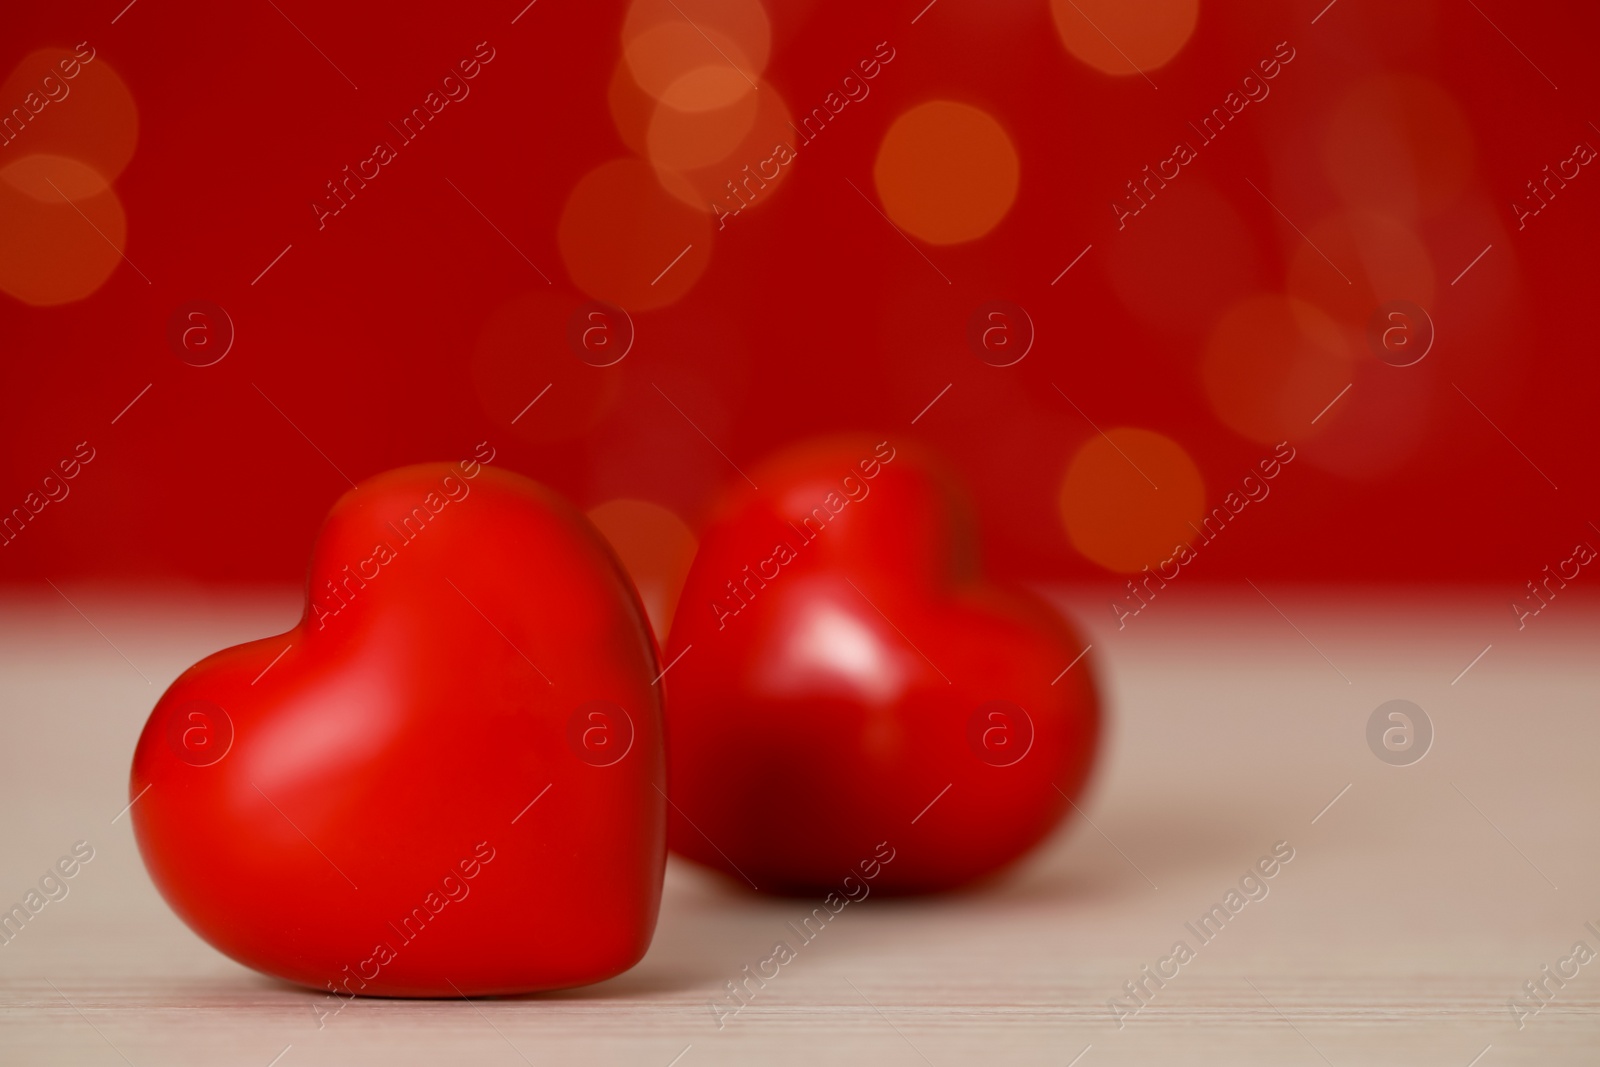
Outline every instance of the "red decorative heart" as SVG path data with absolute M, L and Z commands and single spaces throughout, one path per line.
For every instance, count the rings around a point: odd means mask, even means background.
M 222 650 L 188 669 L 162 696 L 139 739 L 130 782 L 136 833 L 150 876 L 178 915 L 217 949 L 259 971 L 342 995 L 447 996 L 526 992 L 592 983 L 628 969 L 646 952 L 656 920 L 665 858 L 664 758 L 655 646 L 636 595 L 612 553 L 585 518 L 549 491 L 524 478 L 485 467 L 494 450 L 482 445 L 475 460 L 408 467 L 373 478 L 340 498 L 314 547 L 305 617 L 288 633 Z
M 672 800 L 668 838 L 673 850 L 765 889 L 784 892 L 855 891 L 843 879 L 889 892 L 932 892 L 977 879 L 1017 859 L 1057 825 L 1087 777 L 1098 734 L 1098 710 L 1084 643 L 1055 610 L 1030 595 L 1000 590 L 981 581 L 960 495 L 933 466 L 892 445 L 834 441 L 798 448 L 751 474 L 760 490 L 732 493 L 705 532 L 675 616 L 667 657 Z

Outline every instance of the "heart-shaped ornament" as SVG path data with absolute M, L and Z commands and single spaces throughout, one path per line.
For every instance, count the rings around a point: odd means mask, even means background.
M 669 838 L 673 850 L 764 889 L 785 892 L 923 892 L 950 888 L 994 872 L 1022 856 L 1057 825 L 1084 784 L 1095 750 L 1100 718 L 1085 644 L 1058 612 L 1031 594 L 994 587 L 981 579 L 961 495 L 935 465 L 887 442 L 831 441 L 799 447 L 751 473 L 760 490 L 733 490 L 705 530 L 675 616 L 666 657 L 672 799 Z
M 665 860 L 664 758 L 656 649 L 636 593 L 609 548 L 583 516 L 543 486 L 486 465 L 494 450 L 483 445 L 473 460 L 408 467 L 372 478 L 339 499 L 315 543 L 305 616 L 287 633 L 225 649 L 188 668 L 160 698 L 137 745 L 130 784 L 137 841 L 153 881 L 179 916 L 210 944 L 244 965 L 338 995 L 445 996 L 517 993 L 588 984 L 625 971 L 644 955 L 656 922 Z

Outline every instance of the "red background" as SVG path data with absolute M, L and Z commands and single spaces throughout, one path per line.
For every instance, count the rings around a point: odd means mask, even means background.
M 629 154 L 607 109 L 623 6 L 541 0 L 511 24 L 522 3 L 422 5 L 168 2 L 112 0 L 8 11 L 0 74 L 38 47 L 88 41 L 127 84 L 138 107 L 138 149 L 114 185 L 128 216 L 127 263 L 85 300 L 42 309 L 0 294 L 0 510 L 10 511 L 83 439 L 98 457 L 0 556 L 6 579 L 290 579 L 300 575 L 319 520 L 347 482 L 411 461 L 461 458 L 489 438 L 506 466 L 550 483 L 587 508 L 621 495 L 657 501 L 694 523 L 735 472 L 684 415 L 745 469 L 778 446 L 822 431 L 862 429 L 941 450 L 964 472 L 980 504 L 987 559 L 1000 572 L 1034 578 L 1108 576 L 1069 543 L 1056 504 L 1067 464 L 1096 430 L 1051 387 L 1054 382 L 1100 427 L 1149 427 L 1179 442 L 1201 469 L 1209 507 L 1271 450 L 1220 421 L 1200 384 L 1200 352 L 1223 311 L 1252 292 L 1280 292 L 1305 230 L 1342 207 L 1319 148 L 1333 110 L 1355 84 L 1377 72 L 1414 72 L 1443 86 L 1467 122 L 1471 148 L 1459 195 L 1416 230 L 1434 263 L 1436 346 L 1420 365 L 1396 370 L 1363 353 L 1349 394 L 1301 441 L 1298 460 L 1198 565 L 1210 578 L 1527 579 L 1595 533 L 1590 439 L 1597 371 L 1589 325 L 1600 179 L 1584 172 L 1520 233 L 1510 205 L 1541 170 L 1591 142 L 1600 16 L 1591 5 L 1340 1 L 1313 22 L 1326 1 L 1204 3 L 1193 39 L 1149 81 L 1094 72 L 1063 49 L 1046 4 L 941 0 L 911 24 L 923 1 L 865 6 L 845 0 L 769 3 L 774 48 L 764 76 L 796 112 L 810 109 L 884 39 L 897 57 L 799 160 L 771 200 L 716 233 L 701 279 L 671 307 L 635 313 L 636 346 L 617 367 L 589 368 L 566 348 L 565 317 L 591 297 L 569 281 L 555 233 L 568 192 L 593 167 Z M 1019 195 L 1003 221 L 981 241 L 923 249 L 938 273 L 874 211 L 873 161 L 884 132 L 906 108 L 937 97 L 974 103 L 1002 122 L 1022 161 Z M 1121 233 L 1108 203 L 1283 40 L 1298 53 L 1271 90 Z M 484 39 L 497 56 L 424 135 L 320 232 L 309 202 Z M 1038 329 L 1034 350 L 1012 368 L 987 367 L 965 345 L 967 316 L 992 298 L 1025 306 Z M 174 308 L 196 298 L 227 308 L 238 338 L 221 363 L 198 369 L 175 359 L 164 336 Z M 29 134 L 0 150 L 0 166 L 26 151 Z M 511 420 L 547 382 L 552 390 L 513 427 Z M 72 122 L 72 99 L 39 119 Z M 912 418 L 949 382 L 953 387 L 915 424 Z M 1430 131 L 1412 146 L 1425 168 Z

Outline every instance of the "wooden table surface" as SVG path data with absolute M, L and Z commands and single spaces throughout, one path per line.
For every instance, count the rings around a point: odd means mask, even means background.
M 1084 812 L 1008 879 L 979 891 L 915 901 L 868 901 L 848 908 L 737 1015 L 719 1022 L 707 1005 L 811 908 L 805 901 L 762 898 L 673 860 L 654 946 L 635 970 L 594 988 L 497 1001 L 356 1001 L 318 1026 L 319 997 L 258 976 L 215 953 L 168 912 L 144 873 L 123 808 L 131 747 L 156 695 L 188 663 L 223 645 L 287 628 L 298 612 L 292 592 L 154 597 L 89 589 L 12 593 L 0 607 L 0 904 L 19 898 L 74 841 L 90 841 L 95 859 L 0 952 L 0 1063 L 93 1065 L 602 1064 L 655 1067 L 759 1063 L 984 1064 L 1424 1064 L 1445 1067 L 1600 1063 L 1600 962 L 1573 963 L 1575 942 L 1600 952 L 1600 830 L 1599 610 L 1580 588 L 1566 591 L 1520 631 L 1507 605 L 1516 589 L 1322 588 L 1173 588 L 1118 631 L 1104 591 L 1066 590 L 1059 597 L 1090 631 L 1112 727 Z M 1425 711 L 1436 734 L 1426 757 L 1408 767 L 1385 764 L 1367 746 L 1367 719 L 1387 700 L 1409 699 Z M 1280 841 L 1295 852 L 1209 942 L 1188 930 Z M 1141 1004 L 1124 990 L 1148 966 L 1178 971 Z M 1531 1009 L 1523 983 L 1544 980 L 1544 967 L 1577 971 Z M 1193 950 L 1186 963 L 1159 963 L 1180 940 Z

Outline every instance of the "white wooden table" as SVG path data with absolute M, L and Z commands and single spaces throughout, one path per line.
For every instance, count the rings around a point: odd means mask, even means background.
M 314 996 L 251 973 L 207 948 L 168 911 L 145 876 L 122 808 L 131 746 L 158 691 L 191 661 L 220 646 L 288 627 L 299 609 L 292 593 L 152 599 L 66 586 L 81 614 L 53 592 L 15 591 L 0 602 L 0 904 L 19 898 L 76 840 L 90 841 L 96 856 L 0 953 L 0 1064 L 273 1064 L 591 1063 L 651 1067 L 760 1063 L 983 1064 L 1424 1064 L 1448 1067 L 1600 1063 L 1600 959 L 1580 968 L 1521 1029 L 1508 1004 L 1583 941 L 1600 953 L 1600 870 L 1600 610 L 1576 584 L 1519 633 L 1508 605 L 1515 589 L 1318 589 L 1218 587 L 1170 588 L 1119 633 L 1101 590 L 1064 595 L 1090 629 L 1113 723 L 1099 773 L 1079 819 L 1007 881 L 977 893 L 851 906 L 721 1030 L 707 1004 L 747 965 L 763 958 L 810 904 L 755 896 L 673 861 L 654 947 L 634 971 L 587 990 L 500 1001 L 357 1001 L 319 1028 Z M 1413 700 L 1437 732 L 1429 754 L 1413 766 L 1388 766 L 1367 748 L 1366 722 L 1380 703 Z M 1208 944 L 1188 930 L 1279 840 L 1296 853 Z M 1181 939 L 1194 953 L 1120 1028 L 1106 1002 L 1161 961 Z

